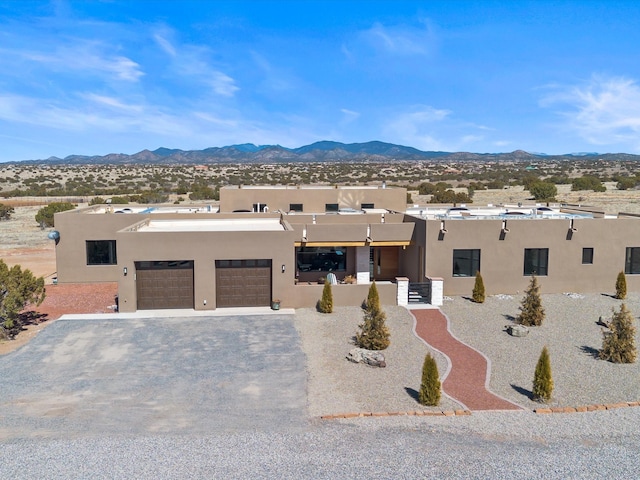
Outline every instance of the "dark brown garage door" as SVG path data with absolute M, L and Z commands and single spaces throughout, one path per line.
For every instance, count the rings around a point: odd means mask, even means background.
M 142 261 L 135 263 L 136 267 L 137 308 L 141 310 L 150 309 L 173 309 L 194 308 L 194 261 Z
M 271 306 L 271 260 L 256 259 L 258 260 L 216 260 L 216 307 L 265 306 Z

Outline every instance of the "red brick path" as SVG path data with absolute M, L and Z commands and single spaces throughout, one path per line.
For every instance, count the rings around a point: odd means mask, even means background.
M 439 309 L 416 309 L 410 311 L 415 318 L 415 334 L 429 345 L 447 356 L 450 361 L 450 368 L 444 379 L 442 386 L 444 392 L 470 410 L 518 410 L 522 408 L 488 391 L 488 376 L 487 359 L 477 351 L 455 338 L 449 330 L 448 320 Z

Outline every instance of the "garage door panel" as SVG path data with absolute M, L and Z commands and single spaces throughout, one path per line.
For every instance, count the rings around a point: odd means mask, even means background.
M 191 268 L 186 268 L 183 262 L 179 268 L 169 266 L 167 262 L 144 262 L 145 264 L 152 263 L 136 270 L 136 284 L 138 309 L 165 309 L 194 308 L 193 262 L 187 263 Z
M 244 260 L 242 266 L 237 266 L 238 262 L 234 262 L 232 267 L 220 266 L 220 263 L 216 262 L 216 302 L 218 307 L 263 306 L 269 306 L 271 302 L 271 266 L 264 267 L 244 266 L 248 263 Z M 263 264 L 271 261 L 262 261 Z M 249 260 L 255 264 L 256 261 Z

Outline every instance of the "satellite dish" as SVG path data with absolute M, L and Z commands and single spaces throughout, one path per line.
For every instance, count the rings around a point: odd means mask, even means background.
M 48 233 L 48 238 L 52 240 L 59 240 L 60 236 L 60 235 L 59 231 L 55 230 Z

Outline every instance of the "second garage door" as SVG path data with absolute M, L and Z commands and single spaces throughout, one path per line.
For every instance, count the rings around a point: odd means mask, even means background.
M 148 309 L 175 309 L 194 308 L 194 261 L 142 261 L 136 263 L 136 278 L 137 308 L 141 310 Z
M 216 260 L 216 307 L 267 306 L 271 306 L 271 260 L 263 259 L 254 259 L 250 260 Z

